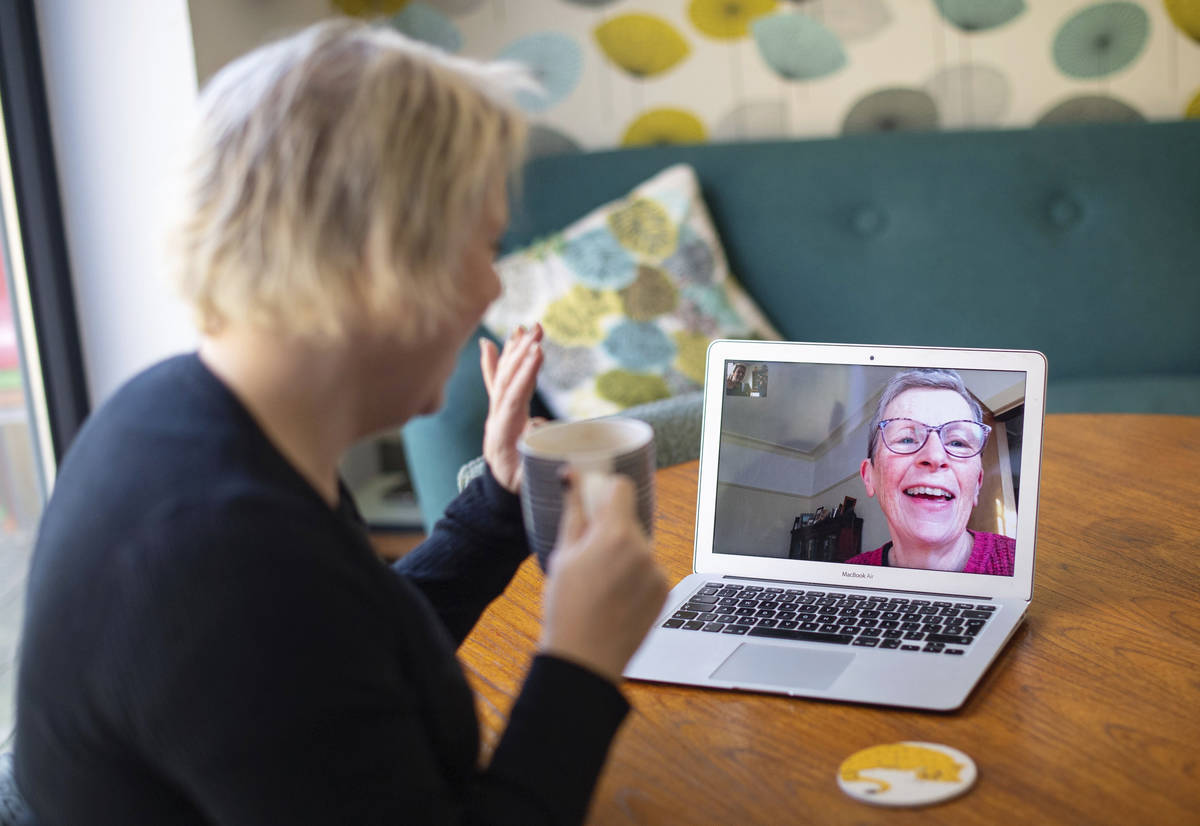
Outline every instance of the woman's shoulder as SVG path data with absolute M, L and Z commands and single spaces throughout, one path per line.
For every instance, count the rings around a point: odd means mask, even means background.
M 182 542 L 185 536 L 220 536 L 245 527 L 250 513 L 277 514 L 282 510 L 304 511 L 318 498 L 266 438 L 251 416 L 193 353 L 168 359 L 147 369 L 118 389 L 86 422 L 66 454 L 42 520 L 41 533 L 47 544 L 81 542 L 94 549 L 108 542 L 134 543 L 140 531 L 147 542 L 159 521 L 176 527 L 174 542 Z
M 861 553 L 846 560 L 846 564 L 853 564 L 882 566 L 882 559 L 883 545 L 881 547 L 871 551 Z
M 973 532 L 974 542 L 971 555 L 963 572 L 1011 576 L 1014 568 L 1015 548 L 1015 540 L 1003 535 L 979 531 Z
M 200 425 L 210 429 L 214 424 L 214 418 L 221 418 L 242 428 L 255 421 L 229 388 L 204 364 L 198 353 L 192 352 L 169 357 L 146 368 L 118 387 L 85 424 L 85 428 L 94 420 L 97 426 L 146 428 L 156 426 L 164 432 L 175 432 Z
M 1006 549 L 1010 551 L 1015 550 L 1015 539 L 1004 535 L 979 531 L 973 531 L 974 543 L 974 548 L 977 550 L 981 549 L 988 550 L 998 549 L 1002 550 Z

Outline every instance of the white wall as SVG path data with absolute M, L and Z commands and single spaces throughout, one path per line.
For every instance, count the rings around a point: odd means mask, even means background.
M 194 0 L 189 5 L 196 66 L 200 83 L 204 83 L 225 64 L 264 43 L 286 35 L 318 20 L 339 15 L 332 0 Z
M 196 98 L 197 84 L 187 0 L 125 0 L 121 2 L 81 2 L 77 0 L 37 0 L 36 5 L 52 129 L 87 380 L 93 405 L 98 405 L 121 383 L 143 367 L 168 354 L 194 347 L 195 337 L 189 313 L 171 291 L 162 262 L 162 221 L 169 170 Z

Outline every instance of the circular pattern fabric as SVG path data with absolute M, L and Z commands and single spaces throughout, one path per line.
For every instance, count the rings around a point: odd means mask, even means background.
M 451 15 L 464 15 L 474 11 L 482 5 L 485 0 L 429 0 L 430 4 L 438 8 Z
M 738 39 L 747 36 L 750 25 L 755 18 L 773 11 L 776 4 L 775 0 L 691 0 L 688 7 L 688 16 L 697 29 L 709 37 L 725 40 Z
M 717 263 L 710 244 L 704 239 L 697 236 L 688 226 L 684 225 L 680 229 L 678 245 L 675 252 L 662 263 L 663 268 L 682 283 L 710 284 L 716 275 Z
M 682 292 L 685 302 L 691 305 L 691 311 L 706 319 L 710 319 L 716 329 L 738 325 L 741 321 L 738 311 L 730 302 L 728 292 L 715 285 L 701 285 L 691 284 L 683 287 Z
M 787 108 L 781 101 L 773 100 L 747 102 L 735 107 L 726 114 L 713 128 L 712 134 L 713 140 L 728 141 L 776 138 L 787 133 Z
M 1084 123 L 1110 122 L 1125 123 L 1145 122 L 1145 117 L 1130 105 L 1113 97 L 1101 95 L 1084 95 L 1070 98 L 1057 104 L 1041 116 L 1035 124 L 1039 126 Z
M 595 289 L 620 289 L 632 283 L 636 276 L 636 262 L 616 237 L 605 228 L 597 228 L 568 241 L 562 257 L 575 273 L 580 282 Z
M 834 73 L 846 65 L 847 57 L 837 35 L 819 21 L 805 14 L 784 12 L 761 17 L 753 22 L 754 37 L 762 58 L 775 73 L 788 80 L 811 80 Z
M 1165 6 L 1172 21 L 1175 25 L 1195 42 L 1200 43 L 1200 0 L 1165 0 Z
M 674 280 L 663 269 L 647 264 L 639 265 L 637 279 L 629 286 L 619 291 L 625 315 L 636 321 L 651 321 L 659 316 L 672 312 L 679 304 L 679 290 Z
M 676 371 L 668 372 L 667 379 L 675 394 L 694 391 L 703 386 L 708 344 L 712 341 L 709 336 L 697 331 L 685 329 L 676 331 L 672 336 L 678 355 L 674 365 Z
M 606 317 L 620 310 L 619 299 L 610 291 L 591 289 L 576 283 L 566 295 L 551 302 L 540 319 L 548 340 L 569 347 L 593 347 L 601 343 L 606 335 L 601 321 Z
M 543 32 L 524 36 L 499 52 L 500 59 L 514 60 L 528 66 L 545 93 L 539 94 L 523 90 L 517 93 L 516 100 L 519 106 L 527 112 L 543 112 L 557 104 L 573 91 L 578 84 L 582 73 L 582 52 L 578 44 L 569 36 L 555 32 Z
M 981 65 L 961 65 L 947 67 L 934 74 L 925 87 L 936 103 L 942 127 L 949 128 L 988 126 L 1000 125 L 1007 112 L 1011 97 L 1010 84 L 1004 73 L 997 68 Z
M 563 390 L 569 390 L 579 386 L 592 377 L 596 372 L 597 365 L 593 349 L 589 347 L 574 347 L 564 346 L 551 340 L 544 340 L 541 344 L 544 355 L 543 366 L 538 379 L 553 387 Z
M 463 38 L 456 26 L 441 12 L 423 3 L 411 3 L 387 20 L 391 26 L 411 38 L 425 42 L 451 53 L 456 53 L 462 48 Z
M 675 354 L 674 342 L 656 325 L 647 321 L 624 320 L 613 326 L 604 340 L 603 346 L 608 355 L 621 367 L 630 370 L 647 370 L 660 371 L 669 365 Z
M 1144 50 L 1149 34 L 1149 18 L 1144 9 L 1136 3 L 1121 1 L 1095 4 L 1073 15 L 1058 31 L 1053 42 L 1053 59 L 1060 71 L 1071 77 L 1088 79 L 1108 76 L 1132 64 Z
M 677 246 L 678 229 L 665 206 L 651 198 L 636 198 L 609 213 L 607 220 L 612 235 L 627 249 L 634 253 L 650 258 L 662 258 L 671 254 Z
M 842 134 L 895 131 L 920 131 L 937 129 L 939 124 L 938 108 L 932 97 L 924 90 L 904 88 L 886 88 L 867 94 L 851 107 L 843 122 Z
M 348 15 L 365 18 L 373 18 L 383 15 L 394 14 L 402 9 L 410 0 L 332 0 L 333 6 Z
M 595 392 L 598 399 L 612 405 L 618 409 L 623 409 L 667 398 L 671 395 L 671 389 L 665 378 L 661 375 L 649 374 L 623 369 L 613 369 L 598 375 L 595 382 Z
M 1196 94 L 1189 103 L 1184 112 L 1184 117 L 1191 119 L 1200 119 L 1200 90 L 1198 90 Z
M 596 27 L 594 35 L 602 51 L 614 64 L 635 77 L 651 77 L 662 73 L 674 67 L 686 58 L 691 50 L 689 44 L 671 23 L 654 15 L 642 13 L 630 13 L 615 17 Z
M 836 0 L 836 2 L 824 2 L 824 0 L 793 0 L 793 5 L 817 18 L 839 38 L 845 41 L 853 41 L 867 38 L 885 29 L 892 21 L 892 16 L 883 0 Z
M 703 122 L 696 115 L 686 110 L 674 108 L 658 108 L 639 115 L 627 128 L 622 138 L 622 146 L 702 143 L 708 138 Z
M 620 198 L 600 206 L 553 235 L 503 257 L 495 266 L 502 285 L 501 297 L 489 307 L 483 323 L 496 336 L 503 339 L 518 325 L 542 324 L 544 361 L 537 385 L 542 398 L 557 418 L 584 418 L 615 413 L 627 407 L 701 389 L 708 343 L 715 337 L 778 339 L 778 334 L 732 276 L 691 166 L 677 164 L 659 173 Z
M 936 5 L 941 16 L 957 27 L 968 32 L 988 30 L 1004 25 L 1023 13 L 1025 9 L 1024 0 L 937 0 Z

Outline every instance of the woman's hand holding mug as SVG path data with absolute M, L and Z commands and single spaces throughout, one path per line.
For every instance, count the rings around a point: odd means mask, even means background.
M 661 609 L 669 589 L 665 575 L 654 558 L 651 543 L 643 529 L 637 513 L 635 486 L 627 476 L 605 475 L 598 480 L 591 514 L 583 507 L 578 472 L 569 471 L 564 475 L 568 484 L 556 547 L 549 559 L 541 650 L 581 665 L 616 683 Z

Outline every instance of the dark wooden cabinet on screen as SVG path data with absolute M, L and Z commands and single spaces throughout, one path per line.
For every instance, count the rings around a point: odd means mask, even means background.
M 792 528 L 789 555 L 791 559 L 840 562 L 850 558 L 861 552 L 863 520 L 850 513 L 811 524 L 801 524 L 801 517 L 797 517 Z

